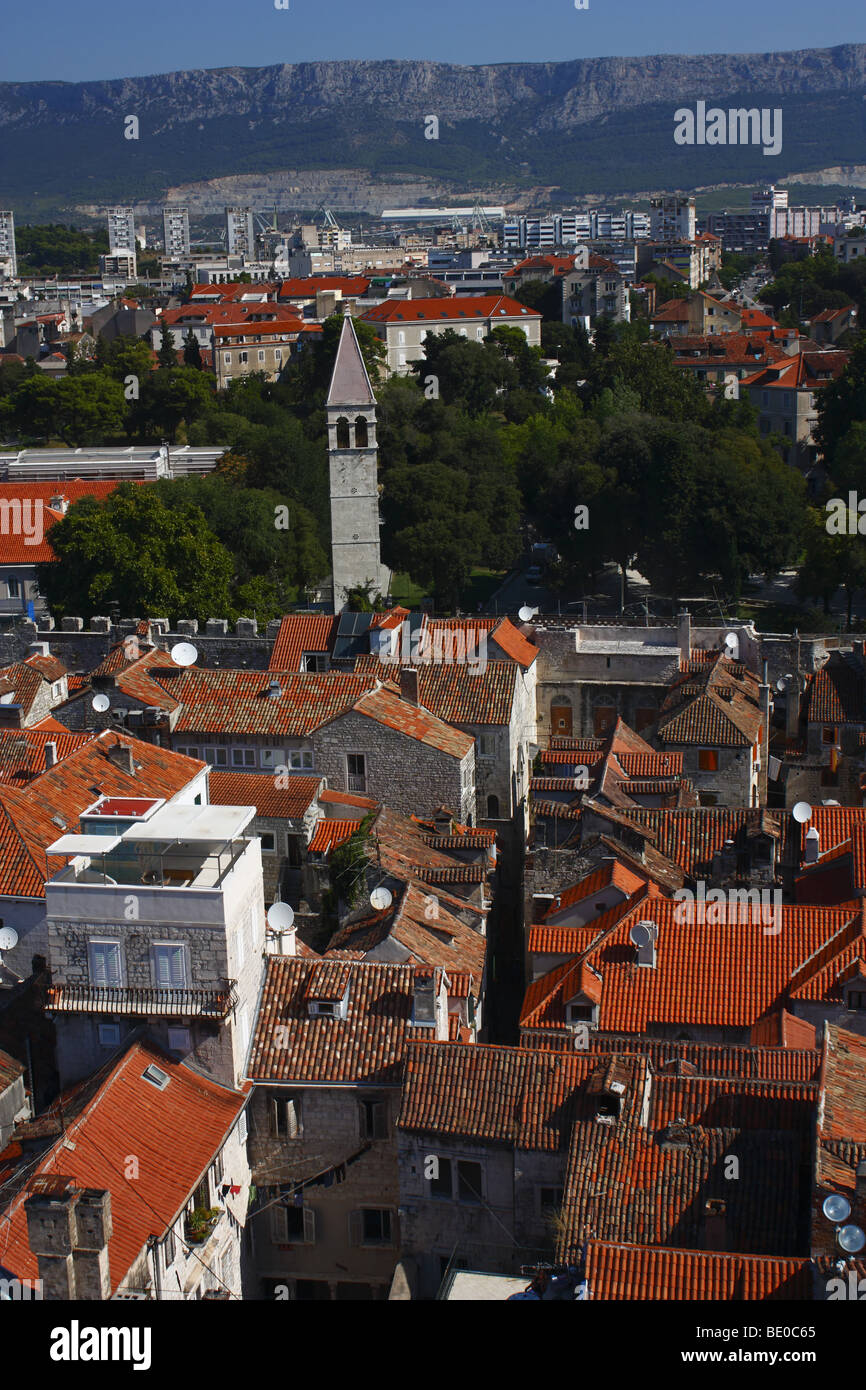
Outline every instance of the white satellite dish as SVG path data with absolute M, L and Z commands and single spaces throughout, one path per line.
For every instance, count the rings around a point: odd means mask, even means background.
M 170 655 L 173 662 L 178 666 L 185 667 L 193 665 L 198 660 L 198 652 L 195 646 L 188 642 L 181 642 L 175 644 L 170 651 Z
M 797 823 L 804 824 L 812 818 L 812 807 L 808 802 L 800 801 L 793 808 L 792 814 Z
M 386 888 L 381 886 L 374 889 L 370 896 L 370 900 L 372 907 L 378 911 L 386 910 L 392 904 L 392 893 Z
M 779 692 L 783 694 L 786 688 L 786 682 L 785 678 L 779 678 L 776 683 L 775 689 Z
M 518 616 L 522 622 L 528 622 L 539 612 L 538 608 L 534 608 L 524 604 L 518 611 Z
M 732 658 L 736 659 L 739 652 L 739 639 L 736 633 L 730 632 L 726 634 L 724 641 L 726 654 Z
M 287 931 L 293 927 L 295 913 L 289 904 L 281 902 L 274 902 L 267 910 L 267 921 L 270 928 L 276 932 Z
M 635 946 L 642 947 L 651 944 L 653 937 L 652 929 L 644 923 L 634 923 L 629 932 L 630 939 Z
M 840 1246 L 847 1254 L 854 1255 L 862 1251 L 866 1245 L 866 1234 L 858 1225 L 848 1224 L 837 1232 L 837 1241 Z
M 107 694 L 101 693 L 94 696 L 91 702 L 93 709 L 98 712 L 104 712 L 108 710 L 110 706 L 110 699 Z
M 17 931 L 11 927 L 2 927 L 0 930 L 0 951 L 8 951 L 13 949 L 17 944 L 19 939 Z
M 822 1206 L 823 1213 L 827 1219 L 835 1224 L 846 1222 L 851 1213 L 851 1206 L 848 1200 L 843 1196 L 831 1193 L 824 1200 Z
M 0 698 L 0 704 L 8 705 L 14 702 L 16 697 L 16 692 L 11 691 L 3 694 Z

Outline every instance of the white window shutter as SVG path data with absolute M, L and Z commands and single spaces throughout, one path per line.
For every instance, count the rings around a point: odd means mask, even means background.
M 307 1244 L 314 1244 L 316 1232 L 316 1213 L 311 1209 L 305 1207 L 303 1212 L 304 1222 L 304 1242 Z

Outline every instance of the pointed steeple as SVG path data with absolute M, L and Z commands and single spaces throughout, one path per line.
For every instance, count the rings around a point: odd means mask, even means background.
M 368 406 L 377 404 L 375 399 L 351 316 L 345 315 L 329 390 L 326 406 Z

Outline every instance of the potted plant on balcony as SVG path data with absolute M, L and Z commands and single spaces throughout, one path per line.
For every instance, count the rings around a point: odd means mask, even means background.
M 217 1207 L 210 1208 L 198 1207 L 187 1213 L 185 1224 L 187 1240 L 192 1244 L 201 1244 L 206 1241 L 214 1229 L 221 1214 L 221 1208 Z

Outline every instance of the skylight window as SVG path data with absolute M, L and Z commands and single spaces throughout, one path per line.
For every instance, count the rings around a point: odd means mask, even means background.
M 170 1081 L 169 1075 L 160 1068 L 154 1064 L 150 1064 L 142 1075 L 142 1079 L 146 1080 L 156 1088 L 160 1090 L 164 1090 Z

